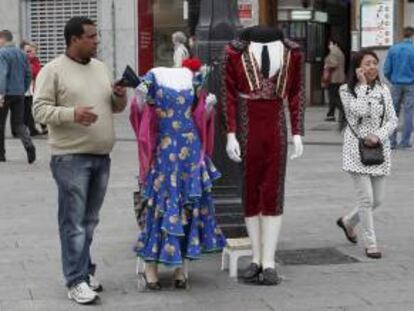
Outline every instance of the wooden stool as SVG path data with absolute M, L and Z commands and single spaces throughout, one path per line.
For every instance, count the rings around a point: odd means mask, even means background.
M 222 264 L 221 271 L 229 269 L 229 273 L 230 277 L 237 278 L 238 268 L 238 261 L 240 257 L 248 256 L 252 256 L 251 244 L 249 238 L 237 238 L 233 239 L 227 239 L 227 246 L 223 249 L 222 256 Z

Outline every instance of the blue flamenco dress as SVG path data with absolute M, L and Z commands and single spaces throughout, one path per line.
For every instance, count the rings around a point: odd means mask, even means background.
M 192 116 L 192 110 L 195 97 L 193 88 L 178 91 L 172 88 L 158 84 L 153 73 L 149 72 L 144 78 L 144 82 L 148 87 L 148 96 L 155 106 L 158 120 L 158 131 L 156 152 L 153 163 L 141 191 L 143 199 L 147 201 L 147 207 L 143 230 L 139 234 L 136 250 L 137 254 L 147 262 L 153 262 L 162 263 L 169 266 L 179 266 L 183 264 L 183 259 L 198 260 L 203 252 L 214 252 L 222 250 L 226 243 L 225 238 L 216 221 L 212 195 L 212 182 L 221 176 L 210 159 L 205 155 L 200 162 L 202 146 L 197 129 Z

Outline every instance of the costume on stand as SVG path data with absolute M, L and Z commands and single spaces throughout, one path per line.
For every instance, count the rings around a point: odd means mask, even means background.
M 222 250 L 226 243 L 225 239 L 216 221 L 212 196 L 212 182 L 221 176 L 211 161 L 214 132 L 214 112 L 207 112 L 205 103 L 206 93 L 196 91 L 201 82 L 193 74 L 188 68 L 159 68 L 153 69 L 144 76 L 141 85 L 137 88 L 136 99 L 131 106 L 131 120 L 138 142 L 140 170 L 139 176 L 142 199 L 146 201 L 145 217 L 136 248 L 137 255 L 149 262 L 162 263 L 171 266 L 179 266 L 183 264 L 183 259 L 199 259 L 201 252 L 213 252 Z M 139 92 L 144 88 L 148 92 Z
M 295 147 L 302 148 L 300 136 L 303 136 L 304 97 L 302 83 L 302 55 L 298 45 L 283 38 L 283 34 L 276 29 L 257 26 L 243 30 L 239 40 L 231 41 L 226 47 L 223 68 L 222 106 L 228 137 L 228 151 L 235 144 L 240 149 L 244 172 L 243 183 L 243 202 L 245 210 L 246 223 L 253 250 L 253 261 L 256 265 L 255 269 L 246 271 L 245 277 L 256 282 L 259 274 L 267 268 L 275 269 L 274 256 L 281 224 L 284 202 L 284 191 L 287 156 L 287 129 L 283 101 L 287 98 L 291 125 L 291 131 L 294 136 Z M 266 283 L 276 284 L 278 280 L 273 272 L 274 279 Z

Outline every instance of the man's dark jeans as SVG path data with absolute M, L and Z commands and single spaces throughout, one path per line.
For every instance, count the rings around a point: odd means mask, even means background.
M 90 251 L 94 230 L 98 224 L 99 220 L 99 212 L 105 196 L 110 172 L 110 155 L 70 154 L 68 155 L 58 155 L 52 156 L 50 166 L 58 188 L 58 203 L 59 207 L 58 216 L 63 272 L 66 282 L 67 287 L 71 287 L 87 280 L 89 273 L 93 275 L 95 271 L 95 267 L 92 263 Z
M 11 118 L 12 130 L 22 142 L 25 149 L 32 148 L 33 144 L 28 130 L 24 124 L 24 113 L 25 109 L 24 96 L 11 95 L 7 95 L 4 102 L 3 107 L 0 107 L 0 155 L 5 156 L 5 126 L 9 109 L 11 110 Z

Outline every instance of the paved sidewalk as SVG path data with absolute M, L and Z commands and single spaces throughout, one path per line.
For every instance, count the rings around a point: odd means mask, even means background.
M 336 228 L 335 221 L 344 211 L 353 207 L 354 201 L 350 178 L 341 169 L 341 138 L 339 134 L 321 128 L 332 125 L 323 123 L 324 110 L 312 107 L 308 113 L 307 134 L 304 158 L 289 162 L 286 192 L 286 210 L 279 249 L 286 250 L 319 247 L 334 247 L 346 254 L 361 260 L 359 263 L 317 266 L 280 266 L 285 281 L 278 287 L 245 286 L 227 277 L 227 273 L 219 271 L 220 257 L 217 253 L 192 264 L 190 275 L 191 289 L 187 292 L 178 292 L 170 289 L 157 293 L 141 293 L 136 290 L 135 259 L 132 249 L 136 235 L 136 227 L 131 206 L 136 174 L 136 147 L 129 129 L 126 114 L 117 117 L 117 127 L 120 137 L 112 156 L 112 173 L 108 192 L 94 243 L 93 255 L 98 265 L 97 275 L 105 287 L 100 304 L 96 306 L 80 307 L 67 300 L 61 275 L 56 213 L 56 188 L 49 172 L 47 142 L 41 138 L 35 141 L 40 159 L 32 166 L 27 165 L 23 148 L 18 140 L 7 139 L 7 163 L 0 163 L 0 311 L 35 311 L 92 310 L 106 311 L 167 310 L 241 310 L 257 311 L 261 310 L 316 311 L 338 310 L 357 311 L 414 310 L 414 249 L 412 245 L 414 214 L 413 204 L 414 182 L 414 151 L 395 152 L 393 174 L 389 179 L 387 202 L 376 214 L 376 227 L 385 258 L 378 261 L 369 260 L 364 257 L 362 247 L 352 245 L 346 241 L 341 231 Z M 163 270 L 162 281 L 168 286 L 170 282 L 170 271 Z

